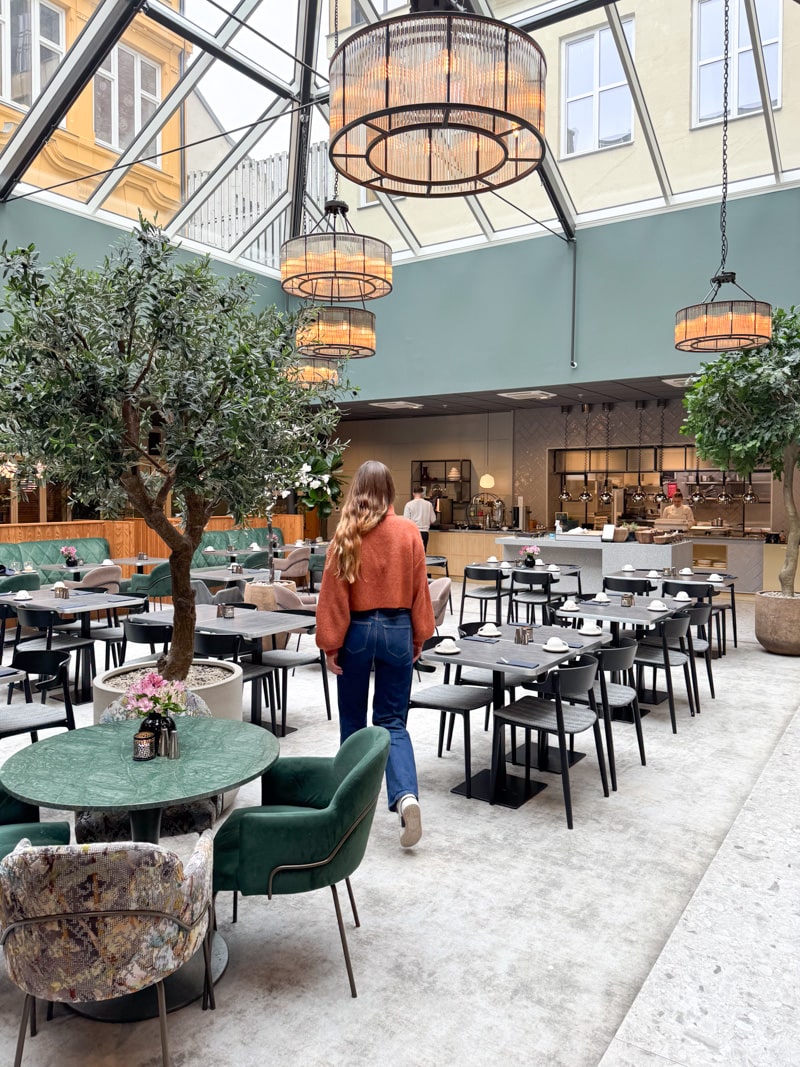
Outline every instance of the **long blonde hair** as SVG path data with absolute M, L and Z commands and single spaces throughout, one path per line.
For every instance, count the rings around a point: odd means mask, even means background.
M 329 550 L 335 575 L 353 584 L 359 576 L 361 563 L 361 544 L 363 536 L 378 525 L 385 517 L 395 498 L 395 489 L 391 473 L 383 463 L 371 460 L 362 464 L 354 476 L 342 508 L 342 513 Z

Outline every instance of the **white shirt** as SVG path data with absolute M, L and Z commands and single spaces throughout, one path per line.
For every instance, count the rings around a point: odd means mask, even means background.
M 690 526 L 694 525 L 695 520 L 692 509 L 687 505 L 683 504 L 679 505 L 672 504 L 665 507 L 662 518 L 668 521 L 672 521 L 684 523 Z
M 422 531 L 429 531 L 431 524 L 436 523 L 437 517 L 436 512 L 431 502 L 423 498 L 414 498 L 405 505 L 403 512 L 403 516 L 413 522 Z

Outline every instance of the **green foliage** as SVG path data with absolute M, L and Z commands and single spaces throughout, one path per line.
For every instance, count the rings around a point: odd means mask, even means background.
M 800 442 L 800 311 L 792 306 L 788 311 L 776 309 L 773 315 L 773 338 L 769 344 L 760 348 L 723 354 L 715 362 L 702 365 L 700 375 L 695 378 L 683 400 L 687 413 L 681 432 L 695 436 L 699 455 L 721 469 L 729 468 L 746 477 L 757 467 L 768 467 L 776 477 L 783 476 L 786 446 Z
M 100 500 L 108 513 L 119 514 L 128 501 L 139 511 L 148 503 L 162 507 L 171 490 L 177 511 L 186 511 L 187 494 L 202 498 L 209 513 L 223 500 L 238 522 L 248 514 L 267 512 L 279 490 L 293 487 L 307 455 L 329 436 L 338 421 L 334 391 L 325 386 L 299 387 L 285 376 L 296 357 L 291 346 L 297 319 L 270 309 L 257 314 L 252 311 L 253 280 L 244 275 L 225 280 L 215 275 L 208 259 L 181 264 L 162 230 L 142 219 L 138 228 L 97 270 L 84 270 L 67 257 L 42 270 L 33 246 L 0 256 L 7 283 L 4 308 L 8 322 L 0 337 L 0 371 L 6 386 L 0 395 L 0 450 L 19 456 L 19 475 L 34 475 L 38 463 L 44 464 L 48 479 L 70 484 L 74 500 L 90 503 Z M 151 432 L 160 434 L 160 451 L 150 456 L 148 446 Z M 131 473 L 138 484 L 132 499 Z
M 320 518 L 327 518 L 332 512 L 343 493 L 343 487 L 337 474 L 343 467 L 342 453 L 337 449 L 322 451 L 307 457 L 296 483 L 296 492 L 298 499 L 298 505 L 307 510 L 316 508 Z

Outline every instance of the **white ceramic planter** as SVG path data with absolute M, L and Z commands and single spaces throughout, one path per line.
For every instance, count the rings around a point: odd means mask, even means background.
M 203 665 L 226 668 L 229 672 L 229 677 L 215 683 L 192 686 L 192 690 L 202 697 L 215 717 L 242 721 L 242 703 L 243 673 L 240 665 L 229 662 L 204 659 L 194 661 Z M 144 659 L 103 672 L 95 677 L 93 685 L 93 708 L 94 724 L 98 723 L 102 713 L 109 704 L 121 696 L 122 692 L 105 684 L 106 679 L 118 676 L 139 668 L 149 660 Z M 158 657 L 156 656 L 151 659 L 154 665 Z

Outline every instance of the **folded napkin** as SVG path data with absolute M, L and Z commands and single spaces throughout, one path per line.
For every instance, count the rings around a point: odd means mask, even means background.
M 471 641 L 485 643 L 498 643 L 500 639 L 499 637 L 488 637 L 476 635 L 469 635 L 460 639 L 464 641 Z
M 513 660 L 509 659 L 504 661 L 504 665 L 514 666 L 526 669 L 533 669 L 539 666 L 539 662 L 530 662 L 519 660 Z

